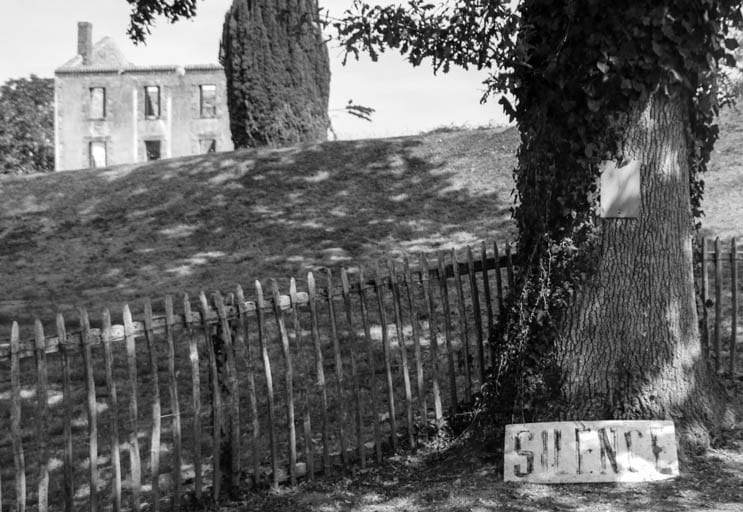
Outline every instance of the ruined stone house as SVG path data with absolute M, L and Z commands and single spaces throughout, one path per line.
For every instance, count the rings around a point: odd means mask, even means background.
M 92 44 L 92 24 L 81 21 L 78 25 L 78 54 L 55 71 L 55 169 L 60 170 L 100 167 L 234 149 L 230 134 L 226 97 L 225 75 L 221 66 L 214 64 L 181 66 L 177 65 L 137 66 L 127 61 L 112 39 L 106 37 Z

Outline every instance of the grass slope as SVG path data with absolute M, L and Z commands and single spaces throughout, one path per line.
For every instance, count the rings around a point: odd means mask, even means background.
M 483 239 L 513 239 L 516 230 L 510 215 L 513 167 L 518 140 L 517 130 L 443 130 L 418 136 L 387 139 L 333 142 L 281 150 L 248 150 L 168 160 L 153 163 L 2 179 L 0 183 L 0 255 L 4 294 L 0 301 L 0 334 L 6 333 L 8 324 L 13 318 L 28 324 L 35 315 L 49 322 L 57 311 L 68 312 L 79 306 L 119 310 L 123 303 L 180 292 L 195 293 L 202 289 L 232 289 L 236 283 L 249 284 L 253 279 L 303 277 L 307 271 L 325 266 L 368 264 L 376 259 L 405 252 L 427 251 L 475 243 Z M 735 220 L 743 218 L 743 111 L 727 109 L 720 118 L 721 133 L 707 177 L 702 234 L 726 238 L 743 234 Z
M 51 325 L 56 311 L 70 312 L 77 306 L 90 307 L 95 318 L 105 305 L 118 317 L 122 303 L 135 303 L 145 297 L 213 289 L 233 290 L 235 284 L 250 284 L 254 279 L 303 277 L 308 270 L 326 266 L 367 264 L 376 259 L 404 252 L 427 251 L 513 236 L 515 232 L 510 216 L 513 158 L 518 136 L 515 131 L 480 130 L 435 133 L 394 139 L 332 142 L 282 150 L 247 150 L 94 170 L 85 170 L 4 179 L 0 184 L 0 257 L 4 293 L 0 301 L 0 329 L 5 335 L 13 318 L 28 325 L 35 315 Z

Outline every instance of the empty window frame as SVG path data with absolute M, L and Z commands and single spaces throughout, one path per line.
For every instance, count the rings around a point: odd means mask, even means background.
M 200 116 L 204 118 L 211 118 L 216 117 L 216 95 L 217 89 L 215 84 L 206 84 L 204 85 L 200 85 Z
M 89 100 L 89 117 L 92 119 L 105 119 L 106 115 L 106 92 L 104 87 L 91 87 L 89 90 L 90 95 Z
M 89 168 L 101 168 L 107 166 L 107 149 L 105 141 L 97 140 L 89 141 L 89 146 L 88 150 L 89 156 Z
M 161 140 L 144 140 L 146 157 L 147 161 L 157 160 L 161 159 Z
M 160 102 L 160 86 L 145 86 L 144 90 L 145 104 L 144 106 L 145 110 L 145 118 L 151 119 L 160 117 L 161 113 Z
M 200 153 L 204 154 L 207 153 L 212 153 L 216 152 L 216 139 L 211 138 L 209 139 L 200 139 L 199 141 L 200 149 Z

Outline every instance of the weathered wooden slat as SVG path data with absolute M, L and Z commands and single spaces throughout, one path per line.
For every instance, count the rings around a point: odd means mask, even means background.
M 81 339 L 80 345 L 86 378 L 87 402 L 88 431 L 89 435 L 89 482 L 90 486 L 89 501 L 89 511 L 94 512 L 98 511 L 98 498 L 97 496 L 99 484 L 98 459 L 97 403 L 94 373 L 94 366 L 92 360 L 91 346 L 89 342 L 89 337 L 90 325 L 87 311 L 84 308 L 79 310 L 80 317 Z
M 473 252 L 471 247 L 467 246 L 467 262 L 474 322 L 477 346 L 477 350 L 479 367 L 479 382 L 481 386 L 485 381 L 485 367 L 484 338 L 482 324 L 482 320 L 478 286 L 476 277 Z
M 346 400 L 344 395 L 345 383 L 345 377 L 343 369 L 343 361 L 337 331 L 337 325 L 333 297 L 332 293 L 334 288 L 330 269 L 326 269 L 327 288 L 326 286 L 328 312 L 330 321 L 331 333 L 331 341 L 335 362 L 335 371 L 337 388 L 338 410 L 338 431 L 340 446 L 341 463 L 345 467 L 348 463 L 348 446 L 345 431 L 345 422 L 347 417 L 346 406 Z
M 383 346 L 388 399 L 389 419 L 391 431 L 390 435 L 393 452 L 398 453 L 397 425 L 394 386 L 391 361 L 391 349 L 387 325 L 387 321 L 384 303 L 383 282 L 380 272 L 379 267 L 375 265 L 374 286 L 377 299 Z
M 166 336 L 168 348 L 168 384 L 171 415 L 171 426 L 173 443 L 172 472 L 173 486 L 171 508 L 175 511 L 180 510 L 181 505 L 182 483 L 181 473 L 182 461 L 182 446 L 181 415 L 175 364 L 175 346 L 174 339 L 175 319 L 172 295 L 166 295 L 164 302 L 166 317 Z
M 191 391 L 193 416 L 192 417 L 192 437 L 193 439 L 192 454 L 194 466 L 194 492 L 196 500 L 200 502 L 202 498 L 202 492 L 203 482 L 202 478 L 201 421 L 201 392 L 200 377 L 199 356 L 197 343 L 193 328 L 193 318 L 189 296 L 184 294 L 182 305 L 183 309 L 184 326 L 188 340 L 190 367 L 191 371 Z
M 253 479 L 253 486 L 257 487 L 260 474 L 260 428 L 254 369 L 249 340 L 247 311 L 243 307 L 245 303 L 244 296 L 244 292 L 241 286 L 237 284 L 236 289 L 236 298 L 240 306 L 238 320 L 238 329 L 236 339 L 237 352 L 243 364 L 248 387 L 248 393 L 251 421 L 251 464 Z
M 208 358 L 210 391 L 212 396 L 212 449 L 213 497 L 214 501 L 218 503 L 220 499 L 222 479 L 221 468 L 221 448 L 222 442 L 221 438 L 222 424 L 222 402 L 221 391 L 218 378 L 218 374 L 214 344 L 210 327 L 208 321 L 210 309 L 205 292 L 201 291 L 199 295 L 199 303 L 201 314 L 201 323 L 204 340 Z
M 456 256 L 456 252 L 453 248 L 450 252 L 454 273 L 459 319 L 458 324 L 458 333 L 463 351 L 463 362 L 465 377 L 465 401 L 470 402 L 472 398 L 472 381 L 471 362 L 469 338 L 469 333 L 466 310 L 466 306 L 461 275 L 459 271 L 459 263 Z
M 114 512 L 119 512 L 121 509 L 121 503 L 122 479 L 119 444 L 119 412 L 117 392 L 117 387 L 113 375 L 113 353 L 110 335 L 111 327 L 111 318 L 109 310 L 105 309 L 103 313 L 102 322 L 102 339 L 104 351 L 104 360 L 106 384 L 110 414 L 110 442 L 111 460 L 113 472 L 112 491 L 112 506 Z
M 307 277 L 309 304 L 311 315 L 311 334 L 315 356 L 317 383 L 320 392 L 321 404 L 321 420 L 323 452 L 323 469 L 326 473 L 330 471 L 330 445 L 329 432 L 328 409 L 328 401 L 326 383 L 324 372 L 324 364 L 320 338 L 317 307 L 316 303 L 317 297 L 316 290 L 316 286 L 313 274 L 310 272 Z
M 235 354 L 232 337 L 232 330 L 227 316 L 223 298 L 220 292 L 216 292 L 213 296 L 221 328 L 221 336 L 226 362 L 225 374 L 229 393 L 229 400 L 223 400 L 229 407 L 230 429 L 230 472 L 229 476 L 231 492 L 235 492 L 240 487 L 241 459 L 240 416 L 239 405 L 239 384 L 236 367 Z
M 123 317 L 126 343 L 129 393 L 129 414 L 130 432 L 128 449 L 130 462 L 131 500 L 131 510 L 140 510 L 141 485 L 142 477 L 140 452 L 138 438 L 138 388 L 137 377 L 136 344 L 131 312 L 129 306 L 125 305 L 123 309 Z
M 261 283 L 255 280 L 255 288 L 258 306 L 257 313 L 258 334 L 259 348 L 261 354 L 266 381 L 267 388 L 268 408 L 269 437 L 271 454 L 272 476 L 272 487 L 277 489 L 279 482 L 279 466 L 276 433 L 275 408 L 274 392 L 270 359 L 267 345 L 267 341 L 264 312 L 265 303 Z
M 419 256 L 419 261 L 423 272 L 422 285 L 429 326 L 429 339 L 431 366 L 431 380 L 435 419 L 438 428 L 443 424 L 443 414 L 440 390 L 438 338 L 437 338 L 435 301 L 431 284 L 428 261 L 425 255 L 421 253 Z
M 64 508 L 65 512 L 72 512 L 73 507 L 74 495 L 73 465 L 72 458 L 72 403 L 70 369 L 67 340 L 66 327 L 63 315 L 59 312 L 56 317 L 57 336 L 60 341 L 59 348 L 63 387 L 63 442 L 64 446 L 63 459 L 63 486 Z
M 48 388 L 47 365 L 45 349 L 45 339 L 43 326 L 40 320 L 36 318 L 34 328 L 35 338 L 37 385 L 36 389 L 37 415 L 37 448 L 39 453 L 38 466 L 37 508 L 38 512 L 47 512 L 49 503 L 49 466 L 48 431 L 49 416 L 48 411 Z
M 381 462 L 382 454 L 381 433 L 379 419 L 379 403 L 377 394 L 376 373 L 376 366 L 374 357 L 373 342 L 371 337 L 366 296 L 366 289 L 363 270 L 359 269 L 359 287 L 358 288 L 361 314 L 362 325 L 364 333 L 364 339 L 366 350 L 367 363 L 369 374 L 368 384 L 370 392 L 370 396 L 373 419 L 374 440 L 376 457 L 377 463 Z
M 444 324 L 445 344 L 447 352 L 447 357 L 449 369 L 449 381 L 451 401 L 450 405 L 450 409 L 454 410 L 458 404 L 456 380 L 456 373 L 452 343 L 452 332 L 448 285 L 445 272 L 445 257 L 443 251 L 439 251 L 438 256 L 439 286 L 444 318 Z
M 14 321 L 11 328 L 10 350 L 11 362 L 10 372 L 11 376 L 11 431 L 15 476 L 16 509 L 20 512 L 26 512 L 26 489 L 25 458 L 22 440 L 22 406 L 20 372 L 20 359 L 19 355 L 20 347 L 19 325 Z
M 737 244 L 736 239 L 734 236 L 731 241 L 731 252 L 730 256 L 731 262 L 731 307 L 732 311 L 731 326 L 731 335 L 729 349 L 729 373 L 731 378 L 735 378 L 736 370 L 737 318 L 737 311 L 738 307 L 737 292 Z
M 421 337 L 419 319 L 419 315 L 417 309 L 417 302 L 415 298 L 415 284 L 413 280 L 410 264 L 408 257 L 404 255 L 403 264 L 403 269 L 406 286 L 406 294 L 408 310 L 410 313 L 416 370 L 416 388 L 420 410 L 420 421 L 423 426 L 427 421 L 427 407 L 422 354 L 420 338 Z M 423 437 L 427 439 L 427 429 L 423 427 L 422 432 Z
M 146 298 L 144 307 L 145 323 L 145 338 L 148 350 L 151 376 L 152 406 L 152 420 L 150 438 L 150 461 L 152 494 L 151 505 L 153 511 L 158 512 L 159 506 L 161 490 L 160 485 L 160 453 L 162 421 L 161 406 L 161 400 L 160 395 L 156 343 L 152 320 L 153 319 L 152 308 L 150 300 Z
M 710 355 L 710 337 L 708 300 L 709 302 L 709 279 L 708 272 L 709 254 L 708 241 L 706 237 L 702 237 L 701 242 L 701 296 L 702 304 L 702 331 L 701 335 L 702 341 L 702 353 L 704 361 L 709 361 Z
M 304 455 L 306 463 L 306 476 L 310 481 L 314 481 L 314 453 L 312 435 L 311 415 L 309 397 L 307 386 L 308 375 L 304 372 L 300 370 L 299 375 L 305 374 L 299 389 L 299 401 L 301 409 L 303 427 L 304 447 Z M 298 296 L 296 280 L 292 277 L 290 280 L 290 297 L 292 301 L 292 318 L 295 350 L 298 354 L 303 345 L 302 334 L 302 330 L 299 317 L 299 310 L 300 304 L 298 300 Z
M 490 364 L 494 366 L 495 356 L 494 331 L 494 319 L 489 275 L 487 265 L 487 249 L 486 242 L 482 240 L 480 257 L 481 261 L 481 272 L 483 284 L 483 289 L 485 301 L 487 325 L 487 336 L 489 352 Z M 496 266 L 497 264 L 497 257 L 496 259 Z
M 505 325 L 505 312 L 504 303 L 503 286 L 498 245 L 494 240 L 493 244 L 494 254 L 494 259 L 496 263 L 495 271 L 496 283 L 496 305 L 498 313 L 498 321 L 500 326 Z
M 388 259 L 387 262 L 387 267 L 390 278 L 392 291 L 394 315 L 396 331 L 403 372 L 403 383 L 405 400 L 406 422 L 409 445 L 413 450 L 416 446 L 414 420 L 413 415 L 412 392 L 405 337 L 404 332 L 402 316 L 402 307 L 397 272 L 394 263 Z
M 714 266 L 715 270 L 715 314 L 714 337 L 714 367 L 717 373 L 720 368 L 721 362 L 720 358 L 721 340 L 722 301 L 722 284 L 721 243 L 718 236 L 715 240 Z
M 359 351 L 361 347 L 357 338 L 353 318 L 353 314 L 350 291 L 350 285 L 346 269 L 342 267 L 341 272 L 341 286 L 346 322 L 348 329 L 349 349 L 348 353 L 351 369 L 352 386 L 354 405 L 354 415 L 356 430 L 356 451 L 362 468 L 366 467 L 366 457 L 364 443 L 360 395 L 361 397 L 360 384 L 356 355 Z
M 253 484 L 257 487 L 260 474 L 260 428 L 254 370 L 250 348 L 248 328 L 247 311 L 241 308 L 238 320 L 238 334 L 236 341 L 239 356 L 241 357 L 247 379 L 249 403 L 251 418 L 251 462 L 253 477 Z M 236 289 L 236 297 L 240 305 L 245 305 L 244 292 L 241 286 L 237 284 Z
M 280 340 L 284 357 L 285 368 L 286 403 L 289 458 L 289 466 L 290 482 L 292 486 L 296 486 L 297 480 L 296 468 L 297 460 L 296 431 L 295 425 L 294 382 L 293 362 L 290 344 L 283 311 L 278 306 L 280 296 L 277 282 L 272 278 L 271 283 L 272 295 L 274 303 L 274 314 L 279 332 Z
M 507 267 L 508 284 L 509 288 L 509 292 L 514 289 L 515 284 L 515 280 L 513 263 L 512 252 L 512 247 L 510 241 L 507 241 L 505 245 L 505 252 Z

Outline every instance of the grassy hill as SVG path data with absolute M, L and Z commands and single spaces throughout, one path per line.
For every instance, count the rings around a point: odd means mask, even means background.
M 136 303 L 144 297 L 161 298 L 166 294 L 218 289 L 233 290 L 236 284 L 249 285 L 254 279 L 304 277 L 307 271 L 325 266 L 355 265 L 402 252 L 428 251 L 512 236 L 515 232 L 510 216 L 513 158 L 517 135 L 515 131 L 482 130 L 445 131 L 419 136 L 380 140 L 342 141 L 282 150 L 246 150 L 95 170 L 84 170 L 4 179 L 0 185 L 0 265 L 3 269 L 3 296 L 0 300 L 0 329 L 7 333 L 9 321 L 18 319 L 28 323 L 35 315 L 50 323 L 56 311 L 72 311 L 76 305 L 88 307 L 95 318 L 106 305 L 118 316 L 123 302 Z
M 333 142 L 282 150 L 248 150 L 161 161 L 153 163 L 2 179 L 0 186 L 0 263 L 3 270 L 3 296 L 0 300 L 0 333 L 5 333 L 12 318 L 27 322 L 36 315 L 50 322 L 56 311 L 70 312 L 78 305 L 89 307 L 96 318 L 104 305 L 118 312 L 125 301 L 136 305 L 143 297 L 161 298 L 164 294 L 216 289 L 232 290 L 237 283 L 249 285 L 254 279 L 304 277 L 307 271 L 327 266 L 368 264 L 385 256 L 473 244 L 485 239 L 501 241 L 516 235 L 510 215 L 513 165 L 518 139 L 516 131 L 480 130 L 444 130 L 418 136 L 389 139 Z M 743 218 L 743 113 L 728 109 L 721 118 L 722 135 L 706 178 L 704 235 L 727 237 L 743 234 L 737 221 Z

